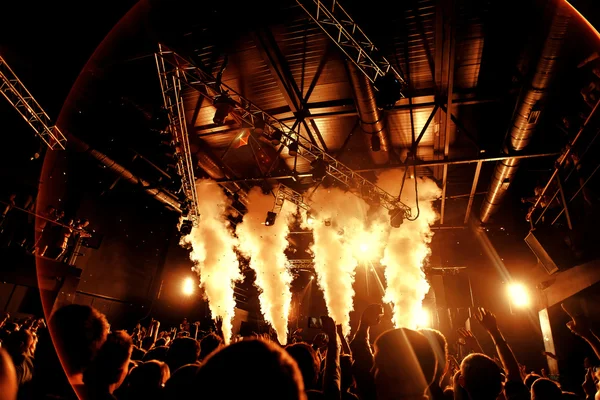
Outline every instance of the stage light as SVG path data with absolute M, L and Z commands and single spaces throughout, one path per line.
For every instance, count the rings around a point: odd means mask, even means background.
M 271 133 L 270 137 L 271 143 L 274 145 L 279 145 L 281 142 L 281 138 L 282 140 L 283 133 L 281 130 L 277 129 L 276 129 Z
M 297 156 L 299 147 L 297 142 L 293 142 L 288 145 L 288 154 L 291 156 Z
M 184 220 L 181 224 L 179 231 L 181 234 L 185 236 L 191 234 L 191 233 L 193 226 L 192 221 L 190 220 Z
M 379 152 L 381 149 L 381 141 L 378 135 L 377 134 L 373 134 L 371 138 L 371 148 L 373 152 Z
M 364 253 L 366 253 L 369 249 L 369 248 L 368 244 L 364 243 L 361 243 L 359 246 L 360 251 Z
M 431 313 L 425 308 L 421 308 L 421 309 L 417 311 L 416 319 L 417 327 L 420 328 L 426 328 L 430 327 L 432 322 L 431 319 Z
M 267 216 L 265 222 L 265 224 L 266 226 L 270 226 L 274 225 L 276 220 L 277 214 L 273 212 L 267 212 Z
M 226 119 L 229 114 L 233 110 L 235 103 L 226 95 L 220 95 L 214 99 L 214 103 L 213 104 L 216 109 L 215 116 L 214 114 L 213 122 L 217 125 L 223 125 Z
M 321 158 L 319 157 L 311 162 L 312 171 L 312 176 L 313 180 L 317 182 L 323 180 L 323 179 L 327 174 L 327 165 L 325 161 Z
M 381 109 L 389 110 L 393 108 L 396 102 L 401 98 L 402 84 L 396 77 L 395 75 L 391 73 L 378 78 L 375 83 L 377 91 L 375 95 L 377 107 Z
M 400 209 L 393 209 L 395 210 L 390 210 L 388 213 L 390 217 L 390 223 L 393 228 L 398 228 L 402 225 L 404 218 L 405 214 L 404 210 Z
M 508 285 L 508 291 L 512 305 L 513 305 L 519 308 L 524 308 L 529 306 L 531 302 L 529 294 L 526 288 L 523 284 L 517 283 L 513 283 Z
M 182 287 L 182 291 L 184 295 L 189 296 L 193 294 L 195 290 L 195 283 L 193 278 L 189 277 L 184 280 Z
M 265 123 L 261 116 L 259 114 L 254 121 L 254 128 L 253 132 L 258 135 L 259 135 L 263 134 L 265 125 Z
M 314 275 L 311 275 L 310 278 L 311 281 L 314 280 Z

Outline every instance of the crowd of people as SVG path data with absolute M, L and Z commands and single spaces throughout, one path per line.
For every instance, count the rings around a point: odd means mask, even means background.
M 386 331 L 372 342 L 370 328 L 379 324 L 383 314 L 383 306 L 375 304 L 364 310 L 357 331 L 350 337 L 344 337 L 341 326 L 328 317 L 322 317 L 322 332 L 311 342 L 296 342 L 282 347 L 275 337 L 267 334 L 237 339 L 226 346 L 219 320 L 216 324 L 217 329 L 198 340 L 177 329 L 161 330 L 159 321 L 152 320 L 145 332 L 138 324 L 131 332 L 111 331 L 106 317 L 91 306 L 71 304 L 56 310 L 48 321 L 54 340 L 53 344 L 42 320 L 26 320 L 19 326 L 5 318 L 0 326 L 2 338 L 0 353 L 0 398 L 5 399 L 105 399 L 135 400 L 199 398 L 211 399 L 376 400 L 418 399 L 445 400 L 551 400 L 600 399 L 597 389 L 600 372 L 588 362 L 581 393 L 564 392 L 559 383 L 541 374 L 534 373 L 521 366 L 499 328 L 494 314 L 481 308 L 476 318 L 494 342 L 498 356 L 484 354 L 475 336 L 465 328 L 458 331 L 470 353 L 460 360 L 449 354 L 446 338 L 438 330 L 398 328 Z M 568 325 L 569 329 L 588 343 L 596 356 L 600 358 L 600 341 L 582 316 L 574 316 Z
M 31 195 L 26 196 L 24 201 L 20 202 L 16 193 L 11 193 L 6 200 L 0 202 L 0 247 L 20 247 L 29 253 L 67 263 L 75 250 L 77 241 L 81 238 L 92 236 L 88 229 L 89 221 L 83 218 L 71 218 L 65 215 L 65 211 L 50 205 L 41 213 L 36 213 L 36 202 Z M 36 215 L 40 222 L 37 227 L 37 232 L 34 228 Z

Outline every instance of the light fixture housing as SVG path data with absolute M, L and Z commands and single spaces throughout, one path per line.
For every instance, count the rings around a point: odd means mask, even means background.
M 183 221 L 182 221 L 179 231 L 182 235 L 186 236 L 190 234 L 192 234 L 191 233 L 193 226 L 192 221 L 190 220 L 185 220 Z
M 405 216 L 405 214 L 404 210 L 400 209 L 389 210 L 390 221 L 390 225 L 394 228 L 399 228 L 402 224 L 404 220 Z
M 372 134 L 371 139 L 371 148 L 373 152 L 379 152 L 381 149 L 381 142 L 380 137 L 376 134 Z
M 283 136 L 283 132 L 281 130 L 277 129 L 276 129 L 271 133 L 270 137 L 271 143 L 274 145 L 279 145 Z
M 216 109 L 215 114 L 213 119 L 213 123 L 220 126 L 224 124 L 227 117 L 231 111 L 233 111 L 235 104 L 227 95 L 218 95 L 214 100 L 213 104 Z
M 266 226 L 270 226 L 274 225 L 277 217 L 277 214 L 274 212 L 269 211 L 268 213 L 267 211 L 267 218 L 266 216 L 265 224 Z
M 297 156 L 299 147 L 297 142 L 295 141 L 288 145 L 288 154 L 291 156 Z

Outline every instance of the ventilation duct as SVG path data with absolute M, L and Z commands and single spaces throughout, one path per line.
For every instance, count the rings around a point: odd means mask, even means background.
M 385 124 L 385 113 L 377 108 L 375 96 L 375 90 L 371 83 L 363 73 L 351 62 L 347 62 L 348 69 L 356 106 L 362 130 L 367 134 L 365 141 L 368 147 L 372 146 L 372 135 L 376 135 L 379 140 L 373 139 L 379 146 L 373 146 L 371 153 L 372 160 L 375 164 L 380 165 L 388 163 L 390 156 L 391 146 L 388 133 Z
M 74 148 L 75 150 L 87 153 L 122 178 L 135 185 L 139 185 L 144 188 L 145 192 L 163 203 L 175 211 L 181 212 L 179 201 L 170 194 L 158 188 L 152 188 L 150 183 L 141 178 L 138 177 L 121 165 L 106 155 L 92 148 L 86 143 L 75 137 L 67 133 L 68 145 Z
M 537 126 L 551 80 L 556 71 L 561 48 L 566 35 L 571 14 L 563 2 L 557 1 L 556 9 L 551 24 L 549 32 L 544 44 L 543 49 L 534 74 L 528 87 L 524 88 L 516 107 L 509 135 L 503 149 L 506 154 L 513 155 L 525 149 L 529 142 Z M 481 222 L 486 223 L 497 210 L 505 195 L 518 169 L 520 161 L 519 159 L 507 159 L 497 163 L 488 192 L 482 206 L 480 216 Z

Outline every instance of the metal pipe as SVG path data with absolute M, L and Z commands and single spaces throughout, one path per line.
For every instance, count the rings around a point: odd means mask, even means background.
M 377 108 L 375 96 L 375 91 L 369 80 L 352 62 L 348 61 L 347 64 L 355 102 L 362 130 L 367 134 L 366 137 L 367 145 L 371 148 L 371 139 L 370 135 L 378 135 L 380 143 L 380 151 L 371 151 L 371 157 L 375 164 L 380 165 L 388 163 L 390 158 L 391 144 L 385 123 L 385 114 Z
M 111 158 L 99 151 L 92 148 L 86 143 L 71 134 L 66 133 L 68 145 L 78 151 L 84 152 L 88 154 L 104 165 L 104 166 L 132 184 L 141 186 L 146 193 L 160 201 L 169 207 L 176 211 L 181 212 L 179 201 L 170 194 L 159 188 L 153 188 L 151 184 L 145 180 L 136 176 L 131 172 Z
M 505 145 L 505 153 L 514 154 L 522 151 L 527 146 L 538 123 L 551 81 L 556 72 L 561 48 L 567 33 L 571 13 L 562 2 L 556 2 L 556 8 L 548 34 L 544 44 L 543 49 L 534 74 L 528 87 L 523 92 L 518 101 L 509 134 L 509 139 Z M 500 162 L 496 166 L 487 195 L 482 205 L 480 216 L 481 222 L 488 222 L 491 216 L 496 212 L 512 181 L 518 169 L 520 162 L 519 158 L 513 158 Z

